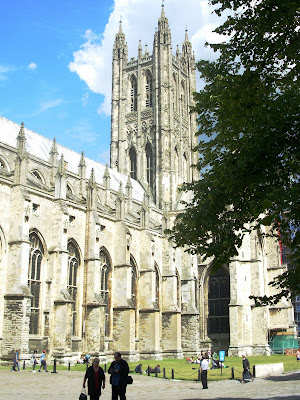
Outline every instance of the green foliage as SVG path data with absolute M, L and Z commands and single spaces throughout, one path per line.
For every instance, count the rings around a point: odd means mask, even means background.
M 245 234 L 255 230 L 261 238 L 264 226 L 269 226 L 267 234 L 281 241 L 291 252 L 291 262 L 296 270 L 281 275 L 273 284 L 281 290 L 280 295 L 263 299 L 255 298 L 257 304 L 277 303 L 283 295 L 288 297 L 292 288 L 294 294 L 300 293 L 299 236 L 299 89 L 298 81 L 299 69 L 299 3 L 293 0 L 281 2 L 274 0 L 248 1 L 235 0 L 211 0 L 211 5 L 217 5 L 215 12 L 219 15 L 224 12 L 230 13 L 225 23 L 216 29 L 217 33 L 229 36 L 227 41 L 209 46 L 220 54 L 215 62 L 200 60 L 197 67 L 206 84 L 204 89 L 194 95 L 196 104 L 192 111 L 197 113 L 199 128 L 199 144 L 195 150 L 200 154 L 197 166 L 201 177 L 198 181 L 184 185 L 183 190 L 194 192 L 193 202 L 186 204 L 186 211 L 177 217 L 171 236 L 178 246 L 186 246 L 189 251 L 213 259 L 213 268 L 217 269 L 237 255 Z

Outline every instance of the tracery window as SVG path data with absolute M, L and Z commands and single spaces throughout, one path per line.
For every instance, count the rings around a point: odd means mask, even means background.
M 177 292 L 177 306 L 180 307 L 181 303 L 180 299 L 181 295 L 180 292 L 181 287 L 181 283 L 179 273 L 177 269 L 176 270 L 176 284 L 177 288 L 176 286 Z
M 135 308 L 136 307 L 137 299 L 137 273 L 136 264 L 132 256 L 130 256 L 131 274 L 131 298 L 132 304 Z
M 215 275 L 209 277 L 208 294 L 208 334 L 214 334 L 229 333 L 229 313 L 230 291 L 230 281 L 229 274 L 225 268 L 223 268 L 216 272 Z
M 160 279 L 159 270 L 157 264 L 155 263 L 155 296 L 155 302 L 157 307 L 159 307 L 160 301 Z
M 148 71 L 147 70 L 146 77 L 146 107 L 152 107 L 152 76 L 150 72 Z
M 132 146 L 129 151 L 130 165 L 130 174 L 131 178 L 132 178 L 136 180 L 137 178 L 137 159 L 136 152 L 133 146 Z
M 32 295 L 31 302 L 31 310 L 30 317 L 29 334 L 39 334 L 40 328 L 41 302 L 41 275 L 42 263 L 44 255 L 44 248 L 40 239 L 36 232 L 31 232 L 29 236 L 30 246 L 29 266 L 28 277 L 28 286 L 30 291 Z
M 38 171 L 34 170 L 33 172 L 32 170 L 32 175 L 41 182 L 44 183 L 44 180 L 42 176 Z
M 150 143 L 147 143 L 146 148 L 146 178 L 147 182 L 151 188 L 152 190 L 153 188 L 153 154 L 152 147 Z
M 137 110 L 137 81 L 135 77 L 133 75 L 131 78 L 131 112 L 136 112 Z
M 69 254 L 68 259 L 68 283 L 67 288 L 73 301 L 72 308 L 72 335 L 75 336 L 77 331 L 77 295 L 78 289 L 77 285 L 78 275 L 78 270 L 80 263 L 80 257 L 78 249 L 76 245 L 73 241 L 69 241 L 67 248 Z
M 101 296 L 105 304 L 105 319 L 104 332 L 105 336 L 110 336 L 110 310 L 111 296 L 110 289 L 111 271 L 112 273 L 111 267 L 110 258 L 106 250 L 102 248 L 100 251 L 101 276 Z
M 185 86 L 184 81 L 182 81 L 181 84 L 181 99 L 182 115 L 185 115 L 186 113 L 186 103 Z
M 177 86 L 176 77 L 174 73 L 173 76 L 173 86 L 172 90 L 173 96 L 173 111 L 177 111 Z
M 0 160 L 0 168 L 7 170 L 8 170 L 8 168 L 5 162 L 1 157 Z

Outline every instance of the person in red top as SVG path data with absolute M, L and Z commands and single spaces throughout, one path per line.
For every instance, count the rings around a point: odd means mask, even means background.
M 83 386 L 85 389 L 86 380 L 88 380 L 88 395 L 90 396 L 90 400 L 98 400 L 101 395 L 101 386 L 104 390 L 105 386 L 105 375 L 103 370 L 99 365 L 100 361 L 99 358 L 95 358 L 92 363 L 92 366 L 87 369 L 83 382 Z

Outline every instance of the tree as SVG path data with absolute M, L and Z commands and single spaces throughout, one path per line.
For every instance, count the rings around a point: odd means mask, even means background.
M 170 236 L 178 246 L 184 246 L 193 253 L 197 253 L 206 258 L 213 258 L 213 269 L 219 268 L 237 255 L 245 234 L 255 230 L 262 233 L 262 226 L 268 226 L 268 233 L 290 249 L 293 268 L 276 279 L 272 284 L 279 288 L 279 295 L 255 299 L 257 304 L 270 304 L 278 302 L 282 296 L 300 293 L 299 236 L 299 102 L 299 87 L 298 83 L 299 67 L 299 2 L 292 0 L 211 0 L 210 4 L 218 7 L 213 11 L 220 16 L 223 12 L 230 13 L 225 22 L 214 31 L 228 37 L 228 41 L 208 45 L 219 54 L 217 61 L 199 60 L 197 67 L 206 84 L 204 89 L 194 95 L 196 104 L 192 111 L 197 113 L 199 128 L 199 144 L 195 150 L 199 152 L 199 160 L 196 166 L 201 178 L 197 181 L 183 186 L 182 191 L 193 191 L 193 201 L 185 204 L 186 210 L 177 216 Z

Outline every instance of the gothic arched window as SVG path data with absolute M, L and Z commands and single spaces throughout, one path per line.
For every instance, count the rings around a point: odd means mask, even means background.
M 130 174 L 131 178 L 132 178 L 136 180 L 137 178 L 137 159 L 136 152 L 133 146 L 132 146 L 129 151 L 130 165 Z
M 33 297 L 31 299 L 31 309 L 29 331 L 30 334 L 39 334 L 40 328 L 41 302 L 41 283 L 42 263 L 44 255 L 44 248 L 41 240 L 36 232 L 31 232 L 29 236 L 30 246 L 29 270 L 28 273 L 28 286 L 31 293 Z
M 136 307 L 137 301 L 137 270 L 135 261 L 133 257 L 131 255 L 130 257 L 131 275 L 131 301 L 133 306 Z
M 174 152 L 174 170 L 175 180 L 175 184 L 178 184 L 179 178 L 179 157 L 177 147 L 175 147 Z
M 183 80 L 181 83 L 181 100 L 182 114 L 185 115 L 186 113 L 186 102 L 185 89 L 185 85 Z
M 8 163 L 2 158 L 0 156 L 0 168 L 5 169 L 7 171 L 9 171 Z
M 156 307 L 159 307 L 160 301 L 160 276 L 158 266 L 155 262 L 155 267 L 154 265 L 155 271 L 155 299 Z
M 104 332 L 105 336 L 110 336 L 110 318 L 111 296 L 111 286 L 110 288 L 111 274 L 112 272 L 110 258 L 108 252 L 103 248 L 101 248 L 99 256 L 100 256 L 101 272 L 101 296 L 105 305 L 105 319 Z
M 152 107 L 152 76 L 150 72 L 148 70 L 146 73 L 146 107 Z
M 80 263 L 80 257 L 77 245 L 71 240 L 68 243 L 67 249 L 69 254 L 68 259 L 68 281 L 67 288 L 73 301 L 72 316 L 72 335 L 75 336 L 77 331 L 77 298 L 78 286 L 77 288 L 78 282 L 78 270 Z
M 177 298 L 177 306 L 180 307 L 181 303 L 180 298 L 181 294 L 180 296 L 181 283 L 179 273 L 177 269 L 176 270 L 176 282 Z
M 208 294 L 208 334 L 214 334 L 229 333 L 229 313 L 230 291 L 230 281 L 229 274 L 226 269 L 227 268 L 222 268 L 213 275 L 209 277 Z
M 131 112 L 136 112 L 137 110 L 137 81 L 135 77 L 133 75 L 131 78 Z
M 187 160 L 186 153 L 184 153 L 183 156 L 183 181 L 186 182 L 188 181 L 188 175 L 187 164 Z
M 174 73 L 173 75 L 173 86 L 172 90 L 173 94 L 173 110 L 176 111 L 177 111 L 177 86 L 176 77 Z
M 152 147 L 150 143 L 147 143 L 146 148 L 146 178 L 147 182 L 151 188 L 152 190 L 153 188 L 153 154 Z
M 41 182 L 44 183 L 45 183 L 45 181 L 43 177 L 39 171 L 35 170 L 33 172 L 32 170 L 32 175 Z

